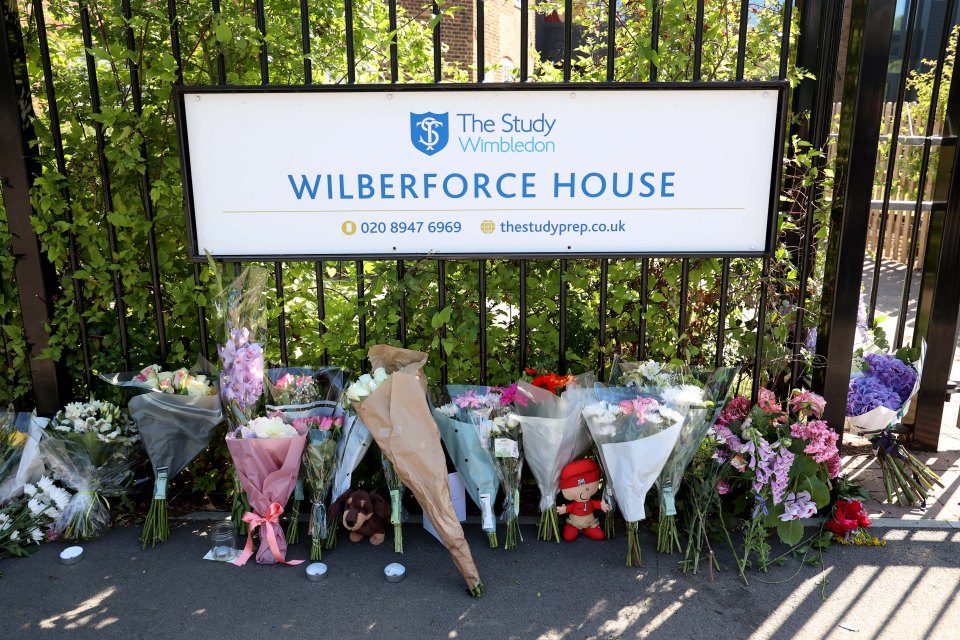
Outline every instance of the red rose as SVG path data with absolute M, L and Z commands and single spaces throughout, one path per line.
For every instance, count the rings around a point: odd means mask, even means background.
M 834 517 L 826 523 L 826 527 L 835 534 L 841 536 L 845 536 L 856 529 L 868 527 L 871 523 L 860 502 L 856 500 L 847 501 L 843 500 L 839 500 L 836 505 Z

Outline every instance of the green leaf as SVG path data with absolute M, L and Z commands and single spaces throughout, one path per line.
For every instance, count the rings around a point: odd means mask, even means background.
M 803 526 L 799 520 L 792 520 L 784 522 L 782 520 L 777 527 L 777 532 L 778 536 L 783 543 L 788 545 L 793 546 L 800 542 L 803 536 Z
M 802 486 L 810 493 L 811 497 L 816 504 L 818 508 L 824 508 L 830 501 L 830 493 L 827 485 L 815 477 L 809 477 L 803 482 Z
M 217 40 L 222 43 L 229 43 L 233 37 L 232 33 L 230 29 L 225 23 L 221 22 L 216 28 L 215 33 Z

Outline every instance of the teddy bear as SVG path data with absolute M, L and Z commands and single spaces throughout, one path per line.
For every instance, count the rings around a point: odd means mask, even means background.
M 561 472 L 560 487 L 563 497 L 572 502 L 566 505 L 561 505 L 556 508 L 558 514 L 568 514 L 563 531 L 564 541 L 574 541 L 582 531 L 585 536 L 594 540 L 604 540 L 604 533 L 594 512 L 597 508 L 607 513 L 612 507 L 604 501 L 591 499 L 600 487 L 600 469 L 594 460 L 586 458 L 574 461 L 566 465 Z
M 371 544 L 378 545 L 383 542 L 385 524 L 390 519 L 391 503 L 377 493 L 358 489 L 353 489 L 345 492 L 332 504 L 329 512 L 330 518 L 336 518 L 342 515 L 341 522 L 342 526 L 350 532 L 349 537 L 352 542 L 358 542 L 365 537 L 369 537 Z

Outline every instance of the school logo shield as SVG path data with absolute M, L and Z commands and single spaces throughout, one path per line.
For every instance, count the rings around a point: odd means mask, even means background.
M 448 113 L 435 113 L 431 112 L 421 113 L 410 112 L 410 135 L 414 148 L 429 156 L 436 154 L 447 145 L 449 137 L 449 130 Z

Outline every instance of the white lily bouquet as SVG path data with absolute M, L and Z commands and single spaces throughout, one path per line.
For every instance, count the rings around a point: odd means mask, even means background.
M 598 448 L 608 482 L 627 523 L 627 566 L 640 566 L 641 558 L 638 536 L 638 523 L 645 518 L 644 502 L 647 493 L 657 480 L 679 437 L 684 419 L 683 415 L 663 404 L 655 397 L 635 389 L 623 388 L 597 389 L 599 401 L 584 407 L 583 414 L 592 437 Z
M 70 403 L 54 417 L 43 434 L 40 444 L 41 453 L 54 476 L 76 492 L 57 519 L 55 530 L 57 537 L 82 540 L 93 538 L 103 533 L 110 525 L 109 505 L 106 498 L 124 493 L 138 459 L 136 455 L 140 438 L 134 423 L 121 408 L 111 403 L 92 400 L 86 403 Z

